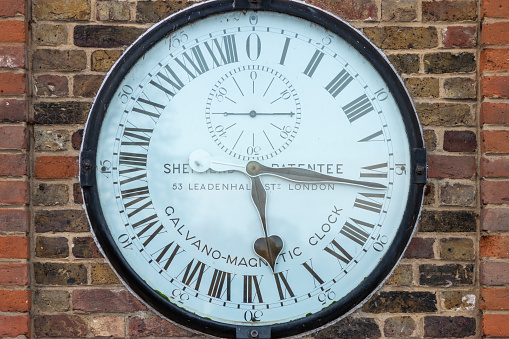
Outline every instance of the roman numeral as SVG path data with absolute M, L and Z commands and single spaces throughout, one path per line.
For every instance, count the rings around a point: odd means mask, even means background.
M 332 241 L 328 246 L 324 248 L 324 250 L 346 264 L 347 264 L 354 258 L 340 245 L 338 244 L 336 240 L 332 240 Z
M 318 50 L 316 50 L 308 64 L 305 69 L 303 73 L 310 77 L 312 77 L 317 68 L 321 61 L 324 55 L 324 53 Z
M 162 91 L 172 97 L 185 85 L 183 83 L 174 71 L 167 65 L 166 65 L 163 70 L 165 73 L 159 71 L 156 75 L 149 83 Z M 164 83 L 167 86 L 163 86 Z
M 283 65 L 284 65 L 287 54 L 290 41 L 290 38 L 287 37 L 285 41 L 285 42 L 282 53 L 280 60 L 280 64 Z
M 280 273 L 274 273 L 274 276 L 279 295 L 280 299 L 281 300 L 286 299 L 286 295 L 289 294 L 290 297 L 294 297 L 294 294 L 288 283 L 288 282 L 283 272 L 278 272 Z
M 195 46 L 191 48 L 192 58 L 187 52 L 181 53 L 186 61 L 194 68 L 195 73 L 189 69 L 184 62 L 177 58 L 175 60 L 188 74 L 193 79 L 200 75 L 209 70 L 208 66 L 206 62 L 200 47 L 199 46 Z
M 344 69 L 324 88 L 335 98 L 342 91 L 346 88 L 346 87 L 353 79 L 353 77 Z
M 161 114 L 159 110 L 163 110 L 167 106 L 152 101 L 150 100 L 139 97 L 136 101 L 139 107 L 134 107 L 133 105 L 132 111 L 135 112 L 149 116 L 155 118 L 159 118 L 160 114 Z
M 208 295 L 215 298 L 221 299 L 222 295 L 226 292 L 226 300 L 231 301 L 231 273 L 225 272 L 215 269 L 213 275 L 211 283 L 209 288 Z M 223 292 L 223 286 L 226 286 L 226 291 Z
M 161 264 L 164 263 L 164 270 L 167 270 L 177 254 L 184 252 L 183 250 L 179 252 L 180 246 L 172 241 L 167 245 L 152 254 L 152 257 L 159 252 L 160 252 L 158 256 L 155 260 L 159 265 L 163 265 Z M 173 250 L 168 258 L 164 258 L 173 245 L 175 245 Z
M 222 37 L 222 44 L 220 44 L 217 38 L 212 39 L 211 47 L 208 42 L 203 43 L 207 49 L 213 60 L 213 63 L 217 66 L 229 64 L 234 62 L 238 62 L 237 49 L 235 39 L 235 35 L 227 35 Z M 222 65 L 214 52 L 214 45 L 219 55 Z
M 384 139 L 383 137 L 379 139 L 376 138 L 383 135 L 383 134 L 382 130 L 380 130 L 358 141 L 359 142 L 364 142 L 379 141 L 383 141 Z
M 139 240 L 145 239 L 144 243 L 143 241 L 143 246 L 147 246 L 159 233 L 167 233 L 164 229 L 165 228 L 161 225 L 150 234 L 146 235 L 143 235 L 152 228 L 153 224 L 149 225 L 148 225 L 137 234 L 137 236 L 141 239 Z
M 348 104 L 342 107 L 342 108 L 348 119 L 351 123 L 356 120 L 370 112 L 374 110 L 370 100 L 365 94 L 364 94 L 359 97 Z
M 316 286 L 316 281 L 320 285 L 324 283 L 323 279 L 313 270 L 312 263 L 312 259 L 309 260 L 310 264 L 309 265 L 306 261 L 302 264 L 307 271 L 313 276 L 315 283 L 315 288 Z
M 126 127 L 123 135 L 127 140 L 121 140 L 121 146 L 148 146 L 153 129 L 149 129 L 132 127 Z
M 147 154 L 137 153 L 124 152 L 120 152 L 119 160 L 119 164 L 122 165 L 138 166 L 145 167 L 146 169 L 147 161 Z
M 146 186 L 141 186 L 143 187 L 139 187 L 130 189 L 122 190 L 121 193 L 123 199 L 134 199 L 129 202 L 125 202 L 124 205 L 127 208 L 137 203 L 146 199 L 149 199 L 149 194 L 148 187 Z
M 356 199 L 354 203 L 354 207 L 360 208 L 369 211 L 376 213 L 380 213 L 383 205 L 372 198 L 383 199 L 385 194 L 381 193 L 360 193 L 360 195 L 364 197 L 362 198 L 356 198 Z M 367 200 L 363 198 L 367 198 L 369 200 Z
M 363 178 L 387 178 L 388 172 L 387 173 L 388 163 L 379 163 L 381 164 L 377 164 L 369 166 L 362 167 L 360 173 L 360 177 Z
M 203 274 L 205 271 L 206 265 L 198 260 L 193 269 L 193 265 L 194 259 L 192 259 L 190 263 L 186 266 L 184 276 L 183 274 L 182 283 L 196 290 L 199 290 Z M 192 283 L 194 286 L 193 288 Z
M 352 224 L 347 221 L 341 230 L 340 233 L 362 246 L 365 244 L 370 234 L 366 232 L 360 228 Z
M 253 303 L 255 298 L 257 299 L 259 303 L 263 303 L 263 300 L 261 292 L 260 287 L 261 277 L 259 281 L 257 276 L 246 275 L 248 276 L 244 276 L 244 285 L 243 302 L 246 303 Z

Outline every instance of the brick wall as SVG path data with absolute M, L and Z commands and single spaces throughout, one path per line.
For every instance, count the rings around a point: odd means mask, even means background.
M 482 335 L 498 337 L 509 335 L 509 304 L 507 283 L 509 285 L 509 209 L 507 204 L 509 200 L 509 131 L 505 115 L 509 114 L 508 93 L 509 49 L 509 3 L 501 0 L 490 0 L 483 3 L 481 14 L 482 18 L 480 41 L 481 46 L 479 71 L 481 76 L 480 82 L 481 94 L 480 128 L 481 150 L 480 168 L 482 213 L 481 218 L 481 233 L 479 246 L 480 268 L 480 296 L 479 305 L 482 312 Z
M 478 338 L 482 336 L 509 337 L 509 280 L 509 117 L 509 1 L 503 0 L 418 0 L 308 0 L 343 17 L 359 28 L 387 54 L 403 78 L 414 100 L 424 131 L 429 157 L 429 180 L 422 220 L 404 258 L 382 290 L 359 310 L 341 322 L 316 334 L 317 338 L 442 338 L 447 337 Z M 19 0 L 0 0 L 0 249 L 0 337 L 30 336 L 35 337 L 188 337 L 190 333 L 160 319 L 149 311 L 124 289 L 94 245 L 83 210 L 77 175 L 77 162 L 83 126 L 94 96 L 105 74 L 127 45 L 154 23 L 191 3 L 186 1 L 32 0 L 25 5 Z M 28 50 L 25 43 L 29 31 Z
M 29 286 L 29 223 L 30 214 L 28 210 L 29 195 L 28 158 L 29 134 L 27 124 L 27 91 L 28 85 L 27 58 L 27 21 L 25 17 L 26 10 L 24 0 L 0 1 L 0 193 L 0 337 L 29 336 L 31 327 L 29 313 L 31 306 L 31 292 Z

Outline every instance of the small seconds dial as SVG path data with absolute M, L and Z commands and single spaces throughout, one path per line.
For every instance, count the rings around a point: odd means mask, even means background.
M 235 69 L 227 73 L 218 80 L 210 92 L 206 106 L 206 121 L 209 132 L 216 143 L 224 152 L 239 159 L 246 160 L 263 160 L 268 159 L 280 153 L 288 147 L 296 135 L 300 124 L 300 118 L 301 105 L 296 91 L 289 81 L 280 73 L 266 66 L 254 65 L 246 65 Z

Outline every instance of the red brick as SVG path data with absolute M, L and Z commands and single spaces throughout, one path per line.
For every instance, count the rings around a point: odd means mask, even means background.
M 494 158 L 481 158 L 481 177 L 509 177 L 509 158 L 501 157 Z
M 0 290 L 0 300 L 2 301 L 0 304 L 0 311 L 5 312 L 28 312 L 30 307 L 30 291 L 26 290 Z
M 481 147 L 483 153 L 509 153 L 509 130 L 485 130 L 481 132 Z
M 509 203 L 509 181 L 482 181 L 481 184 L 481 198 L 483 204 L 504 204 Z
M 16 285 L 20 286 L 28 284 L 28 266 L 25 264 L 0 264 L 0 285 Z
M 0 126 L 0 148 L 9 149 L 26 149 L 28 142 L 28 133 L 27 129 L 23 126 Z
M 22 176 L 27 174 L 27 154 L 0 154 L 0 176 Z
M 494 286 L 497 285 L 504 285 L 509 284 L 509 263 L 505 262 L 481 262 L 480 269 L 480 280 L 481 284 Z
M 480 309 L 501 310 L 505 310 L 509 309 L 509 289 L 505 288 L 485 288 L 480 290 L 480 294 L 479 307 Z
M 503 208 L 484 208 L 481 213 L 481 230 L 488 230 L 486 231 L 492 230 L 509 231 L 509 209 Z
M 459 156 L 437 155 L 428 155 L 428 177 L 433 178 L 471 178 L 475 174 L 476 168 L 475 157 L 471 156 Z
M 147 308 L 137 300 L 132 294 L 125 290 L 91 289 L 93 290 L 77 290 L 73 291 L 73 309 L 76 310 L 91 312 L 131 312 L 143 310 Z
M 0 252 L 0 258 L 5 258 L 28 259 L 29 257 L 28 237 L 18 236 L 0 236 L 0 248 L 2 249 Z
M 29 327 L 30 320 L 28 315 L 0 315 L 0 337 L 16 337 L 22 335 L 29 336 L 30 332 Z
M 442 40 L 444 47 L 450 48 L 453 47 L 475 47 L 477 43 L 477 30 L 475 26 L 450 26 L 442 29 Z
M 2 22 L 2 28 L 0 31 L 0 42 L 25 42 L 25 25 L 24 21 L 14 20 L 7 20 Z
M 481 38 L 481 44 L 509 44 L 509 22 L 495 22 L 497 23 L 484 24 L 482 25 Z
M 7 99 L 0 101 L 0 122 L 19 122 L 26 121 L 27 117 L 25 102 L 24 100 Z
M 506 337 L 509 332 L 509 314 L 485 314 L 482 316 L 481 323 L 482 335 L 485 336 L 502 337 Z
M 509 2 L 506 0 L 482 0 L 482 15 L 486 17 L 501 18 L 509 18 Z
M 481 106 L 481 124 L 509 124 L 509 104 L 504 103 L 483 102 Z
M 60 315 L 50 315 L 36 316 L 34 319 L 34 327 L 36 336 L 43 337 L 84 337 L 87 335 L 88 329 L 87 319 L 78 315 L 72 315 L 62 314 Z
M 504 236 L 496 235 L 494 236 L 484 236 L 480 238 L 479 247 L 479 257 L 483 258 L 486 257 L 505 258 L 509 258 L 509 236 Z
M 139 316 L 129 317 L 129 336 L 132 337 L 189 337 L 193 336 L 193 333 L 179 327 L 161 318 L 156 316 L 142 317 Z
M 481 82 L 481 92 L 482 96 L 490 98 L 504 98 L 509 97 L 509 76 L 485 76 L 487 77 L 482 77 Z
M 28 204 L 29 200 L 28 191 L 28 182 L 16 181 L 0 181 L 0 204 Z
M 411 241 L 406 250 L 403 258 L 422 259 L 430 259 L 434 258 L 434 253 L 433 249 L 434 239 L 432 238 L 424 238 L 414 237 Z
M 0 16 L 7 17 L 11 17 L 16 15 L 17 14 L 24 14 L 25 12 L 25 1 L 21 0 L 8 0 L 10 1 L 3 0 L 5 1 L 0 1 Z
M 11 46 L 7 45 L 8 46 L 0 46 L 0 68 L 21 68 L 25 67 L 25 47 L 20 45 Z
M 445 151 L 454 152 L 475 152 L 477 145 L 477 141 L 475 133 L 471 131 L 445 131 L 444 136 L 443 147 Z
M 480 58 L 480 72 L 487 71 L 509 71 L 509 49 L 485 49 L 481 51 Z
M 0 95 L 14 94 L 24 94 L 26 91 L 26 78 L 25 74 L 17 74 L 9 72 L 0 73 Z
M 18 210 L 0 209 L 0 232 L 28 232 L 29 211 L 23 210 Z
M 34 174 L 36 178 L 69 178 L 76 177 L 79 172 L 78 157 L 56 156 L 42 156 L 36 158 Z

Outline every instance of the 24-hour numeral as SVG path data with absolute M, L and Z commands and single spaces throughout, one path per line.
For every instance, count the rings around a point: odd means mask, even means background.
M 353 78 L 344 68 L 339 74 L 334 77 L 334 78 L 325 88 L 335 99 L 339 93 L 344 90 L 353 79 Z
M 343 235 L 360 245 L 364 246 L 370 234 L 361 228 L 360 226 L 367 226 L 373 228 L 374 225 L 366 223 L 357 219 L 351 219 L 356 225 L 346 221 L 343 227 L 339 233 Z
M 263 303 L 263 300 L 260 288 L 261 278 L 259 280 L 257 276 L 246 275 L 248 276 L 244 276 L 243 300 L 244 303 L 253 303 L 256 297 L 259 303 Z
M 209 70 L 208 66 L 199 45 L 197 45 L 191 48 L 191 57 L 188 52 L 182 53 L 184 62 L 178 58 L 174 59 L 184 71 L 185 70 L 188 75 L 193 79 Z M 190 70 L 185 63 L 186 60 L 192 67 L 195 71 Z
M 318 50 L 316 50 L 313 55 L 311 59 L 307 65 L 303 73 L 308 76 L 312 77 L 317 68 L 321 61 L 324 55 L 324 53 Z
M 342 107 L 345 114 L 350 122 L 351 123 L 365 115 L 374 110 L 370 100 L 365 94 L 363 94 L 348 104 Z
M 327 246 L 324 249 L 326 252 L 332 255 L 339 260 L 346 264 L 348 264 L 353 258 L 336 240 L 332 240 L 332 242 Z
M 282 272 L 277 272 L 279 273 L 274 273 L 274 276 L 280 300 L 282 300 L 286 299 L 287 294 L 288 295 L 293 298 L 295 296 L 290 286 L 284 273 Z
M 183 83 L 172 68 L 166 65 L 163 70 L 157 73 L 152 79 L 149 83 L 162 91 L 172 97 L 185 85 Z
M 204 45 L 211 56 L 216 67 L 223 65 L 229 64 L 234 62 L 238 62 L 237 45 L 236 47 L 235 35 L 229 35 L 223 36 L 222 40 L 222 44 L 220 44 L 217 38 L 212 39 L 211 44 L 205 41 Z M 219 59 L 216 55 L 215 49 L 219 55 Z M 222 63 L 218 60 L 221 59 Z
M 222 271 L 215 269 L 213 275 L 209 289 L 208 294 L 209 296 L 220 299 L 226 294 L 226 300 L 231 301 L 231 282 L 232 280 L 231 273 Z M 225 289 L 223 292 L 223 287 Z
M 181 253 L 185 251 L 181 250 L 179 253 L 180 247 L 176 242 L 173 241 L 168 244 L 162 248 L 152 254 L 152 257 L 158 254 L 157 258 L 154 260 L 160 265 L 164 264 L 164 270 L 167 270 L 173 261 L 176 255 L 180 254 Z M 173 250 L 167 258 L 166 255 L 173 247 Z
M 126 139 L 122 140 L 121 143 L 122 146 L 140 146 L 144 147 L 149 145 L 150 137 L 154 129 L 141 128 L 133 127 L 126 127 L 123 135 Z
M 359 142 L 365 142 L 380 141 L 384 141 L 382 129 L 358 141 Z
M 135 112 L 146 115 L 153 118 L 158 118 L 161 114 L 161 110 L 164 110 L 166 106 L 155 102 L 148 99 L 146 99 L 139 97 L 139 98 L 135 100 L 138 105 L 139 106 L 133 106 L 132 111 Z
M 324 283 L 323 279 L 313 270 L 312 259 L 309 260 L 309 264 L 306 262 L 305 262 L 301 265 L 311 274 L 314 279 L 314 281 L 319 283 L 318 284 L 320 285 Z M 316 283 L 315 282 L 315 287 L 316 287 Z
M 206 269 L 206 265 L 198 260 L 197 261 L 193 268 L 194 259 L 192 259 L 186 267 L 181 281 L 186 285 L 196 290 L 199 290 L 203 275 Z
M 360 177 L 363 178 L 387 178 L 388 174 L 388 164 L 387 162 L 385 163 L 375 164 L 373 165 L 362 167 L 360 173 Z
M 375 199 L 383 199 L 385 195 L 382 193 L 361 193 L 359 194 L 363 197 L 356 198 L 355 202 L 354 203 L 354 207 L 364 209 L 364 210 L 376 213 L 380 213 L 382 208 L 383 204 Z

